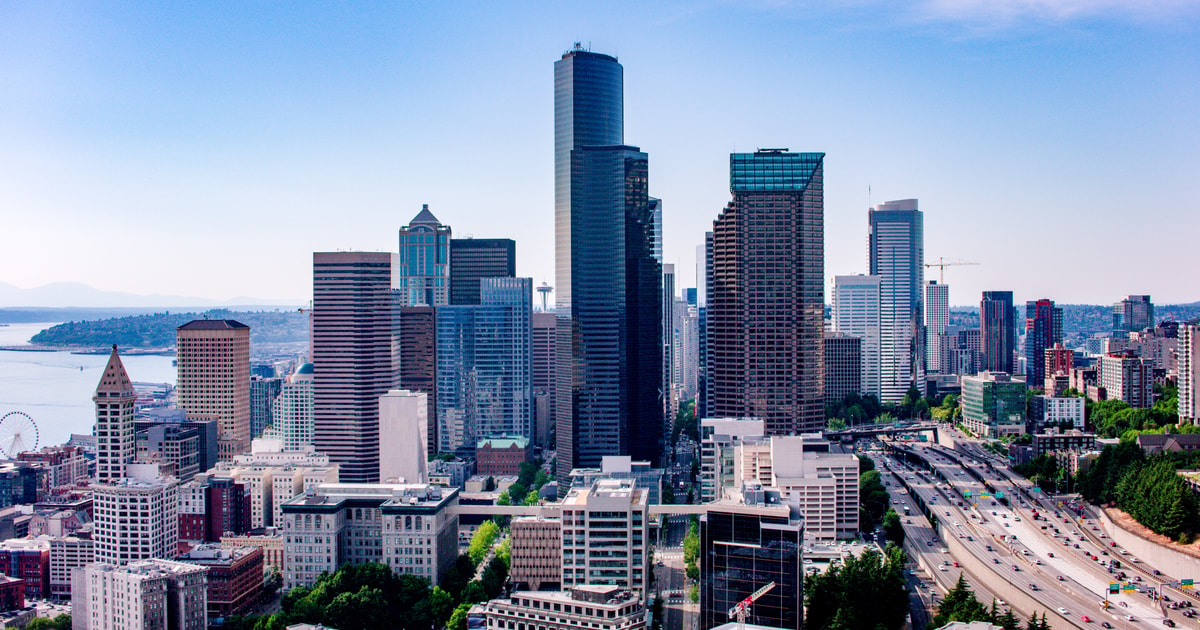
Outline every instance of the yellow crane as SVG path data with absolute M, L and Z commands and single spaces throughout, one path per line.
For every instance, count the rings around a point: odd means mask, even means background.
M 959 259 L 953 259 L 947 260 L 939 256 L 937 263 L 926 263 L 924 268 L 931 268 L 935 267 L 939 268 L 939 284 L 944 284 L 944 271 L 945 267 L 954 266 L 977 266 L 981 263 L 967 261 Z

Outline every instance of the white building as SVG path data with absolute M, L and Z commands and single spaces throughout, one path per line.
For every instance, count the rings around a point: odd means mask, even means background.
M 1178 331 L 1178 342 L 1176 354 L 1176 364 L 1178 388 L 1178 412 L 1181 422 L 1190 422 L 1195 424 L 1200 416 L 1200 320 L 1195 320 L 1180 325 Z
M 742 440 L 735 446 L 734 467 L 735 485 L 722 487 L 722 498 L 731 491 L 736 492 L 746 480 L 756 482 L 763 486 L 777 488 L 788 502 L 798 505 L 804 517 L 807 537 L 812 540 L 827 541 L 856 538 L 859 525 L 859 463 L 856 455 L 833 452 L 830 443 L 813 436 L 779 436 Z
M 274 400 L 272 411 L 272 425 L 262 436 L 282 440 L 282 451 L 306 451 L 312 447 L 314 426 L 313 413 L 314 406 L 313 367 L 312 363 L 304 363 L 282 385 L 280 393 Z
M 765 435 L 764 423 L 761 419 L 745 418 L 707 418 L 701 420 L 700 432 L 701 440 L 700 449 L 701 453 L 700 502 L 707 503 L 721 498 L 721 487 L 735 487 L 737 479 L 734 475 L 734 445 L 741 440 L 751 438 L 759 438 Z
M 379 398 L 379 423 L 380 462 L 379 479 L 386 481 L 401 481 L 409 483 L 428 483 L 427 462 L 428 406 L 426 393 L 406 390 L 392 390 Z
M 923 323 L 924 278 L 923 217 L 915 198 L 880 203 L 869 210 L 869 273 L 880 277 L 880 353 L 882 402 L 899 403 L 912 384 L 924 384 L 924 364 L 923 335 L 919 334 Z
M 178 486 L 175 478 L 160 478 L 155 464 L 129 464 L 126 468 L 127 476 L 117 481 L 93 486 L 94 533 L 96 562 L 124 565 L 132 561 L 151 558 L 173 558 L 178 552 L 179 511 Z
M 643 602 L 632 592 L 613 586 L 578 586 L 565 591 L 517 591 L 508 599 L 498 599 L 487 602 L 485 611 L 486 625 L 489 630 L 577 630 L 585 628 L 592 630 L 640 630 L 645 627 L 646 617 Z
M 1134 408 L 1150 408 L 1154 401 L 1153 361 L 1128 353 L 1102 355 L 1099 360 L 1098 384 L 1106 390 L 1107 398 L 1111 400 L 1115 399 L 1125 402 Z
M 1070 422 L 1073 428 L 1080 430 L 1084 429 L 1085 413 L 1085 399 L 1081 397 L 1070 397 L 1036 396 L 1032 401 L 1032 410 L 1034 415 L 1028 420 L 1033 424 L 1034 432 L 1040 432 L 1047 427 L 1057 426 L 1064 422 Z
M 59 536 L 49 539 L 50 557 L 49 563 L 50 577 L 50 592 L 53 599 L 70 599 L 71 593 L 73 570 L 95 562 L 94 541 L 88 538 L 80 538 L 72 536 Z
M 426 578 L 435 586 L 439 583 L 443 571 L 453 563 L 458 554 L 458 516 L 447 509 L 458 504 L 458 490 L 423 484 L 322 484 L 282 505 L 284 541 L 284 586 L 312 585 L 322 572 L 335 572 L 342 564 L 385 563 L 394 571 Z
M 561 503 L 563 540 L 562 587 L 568 589 L 582 585 L 612 585 L 644 594 L 649 566 L 648 546 L 649 526 L 647 491 L 637 487 L 633 479 L 599 479 L 589 488 L 572 488 Z
M 862 338 L 862 393 L 881 397 L 882 381 L 881 370 L 880 278 L 876 276 L 853 275 L 849 276 L 834 276 L 833 307 L 834 331 Z
M 235 456 L 231 461 L 218 463 L 212 474 L 217 477 L 232 478 L 244 484 L 251 499 L 251 529 L 278 526 L 281 522 L 281 505 L 304 492 L 305 488 L 325 483 L 338 483 L 339 465 L 330 463 L 328 455 L 314 452 L 311 446 L 296 450 L 287 450 L 281 440 L 263 438 L 254 440 L 249 454 Z
M 139 561 L 121 567 L 99 562 L 75 571 L 72 604 L 72 627 L 78 630 L 205 630 L 207 626 L 207 567 L 157 559 Z
M 942 373 L 951 371 L 941 366 L 941 359 L 943 352 L 942 344 L 949 340 L 944 337 L 949 321 L 949 310 L 948 285 L 938 283 L 931 280 L 925 286 L 924 324 L 926 331 L 926 370 L 931 373 Z

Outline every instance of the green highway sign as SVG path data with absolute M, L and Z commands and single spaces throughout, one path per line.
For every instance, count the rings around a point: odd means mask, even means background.
M 1194 583 L 1193 579 L 1181 579 L 1181 584 L 1180 582 L 1181 588 L 1187 589 L 1194 588 Z
M 963 492 L 965 497 L 970 497 L 972 496 L 972 492 L 968 490 L 968 491 Z
M 1118 594 L 1120 591 L 1121 585 L 1118 583 L 1109 583 L 1109 594 Z
M 1128 584 L 1128 583 L 1122 585 L 1122 590 L 1127 591 L 1136 591 L 1136 586 L 1133 584 Z
M 1003 499 L 1005 494 L 1001 491 L 999 491 L 995 493 L 995 497 L 998 499 Z
M 1037 486 L 1033 486 L 1030 491 L 1036 493 L 1041 493 L 1041 488 Z

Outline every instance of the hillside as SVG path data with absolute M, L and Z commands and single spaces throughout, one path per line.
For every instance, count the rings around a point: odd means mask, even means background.
M 41 331 L 30 340 L 32 344 L 53 347 L 103 347 L 114 343 L 124 348 L 174 348 L 177 327 L 197 319 L 233 319 L 250 326 L 252 344 L 302 342 L 308 339 L 308 321 L 305 315 L 296 311 L 234 311 L 214 309 L 205 312 L 173 313 L 167 312 L 63 323 Z

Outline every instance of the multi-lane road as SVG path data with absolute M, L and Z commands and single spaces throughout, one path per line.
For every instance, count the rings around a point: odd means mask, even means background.
M 908 507 L 911 515 L 905 518 L 906 533 L 929 567 L 956 562 L 976 568 L 968 577 L 984 603 L 996 594 L 1023 592 L 1031 597 L 1021 599 L 1047 612 L 1054 627 L 1070 628 L 1161 626 L 1168 614 L 1174 624 L 1195 624 L 1177 611 L 1164 609 L 1143 591 L 1106 596 L 1108 585 L 1134 564 L 1090 522 L 1078 522 L 1025 487 L 1005 470 L 1006 465 L 975 446 L 952 452 L 936 446 L 905 444 L 896 449 L 898 456 L 885 460 L 885 465 L 898 478 L 890 480 L 892 498 L 901 501 L 897 508 Z M 938 521 L 942 534 L 956 538 L 956 545 L 944 545 L 916 505 L 928 507 L 928 514 Z M 1014 603 L 1014 612 L 1024 617 L 1035 611 Z M 947 580 L 937 579 L 943 585 L 957 579 L 956 570 L 951 569 Z M 1121 568 L 1109 573 L 1109 560 L 1119 560 Z M 950 558 L 952 553 L 969 554 L 971 562 L 965 557 Z M 1151 581 L 1141 577 L 1144 590 Z M 1000 500 L 995 493 L 1002 492 L 1006 500 Z M 1102 606 L 1107 597 L 1108 610 Z

